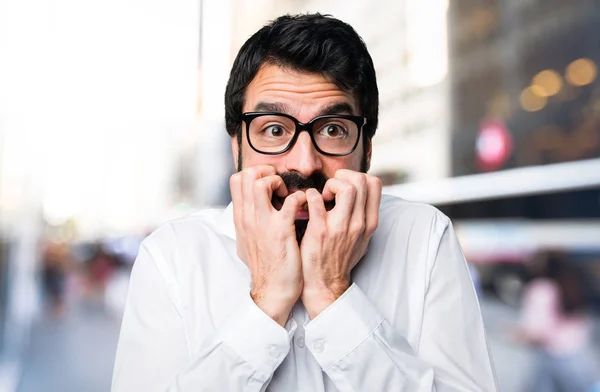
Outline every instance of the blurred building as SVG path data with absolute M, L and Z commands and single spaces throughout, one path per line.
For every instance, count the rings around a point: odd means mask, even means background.
M 512 0 L 458 0 L 451 2 L 449 14 L 449 61 L 451 73 L 452 139 L 452 175 L 465 175 L 501 169 L 583 160 L 600 156 L 600 82 L 597 77 L 600 60 L 600 8 L 595 0 L 564 1 L 560 0 L 528 1 Z
M 68 0 L 6 0 L 0 2 L 0 151 L 0 390 L 13 390 L 8 385 L 15 377 L 28 344 L 30 327 L 41 311 L 40 246 L 47 240 L 64 244 L 76 238 L 96 238 L 101 236 L 145 231 L 164 221 L 177 198 L 173 179 L 181 145 L 192 128 L 196 113 L 199 12 L 199 1 L 167 2 L 80 2 Z M 56 229 L 51 235 L 47 227 Z
M 103 4 L 81 3 L 68 0 L 32 0 L 24 2 L 9 0 L 1 3 L 2 29 L 0 33 L 2 91 L 0 95 L 0 117 L 4 147 L 0 161 L 2 169 L 1 206 L 4 213 L 32 206 L 23 204 L 22 190 L 29 189 L 39 198 L 35 202 L 49 223 L 60 224 L 70 219 L 75 220 L 80 234 L 91 237 L 111 232 L 124 232 L 144 229 L 162 222 L 174 201 L 172 182 L 181 145 L 194 123 L 196 111 L 199 15 L 199 1 L 186 1 L 178 3 L 132 1 L 125 4 L 109 3 Z
M 453 219 L 468 261 L 479 264 L 483 285 L 489 286 L 507 302 L 517 303 L 523 282 L 527 277 L 526 264 L 539 253 L 551 249 L 561 249 L 572 260 L 578 262 L 600 281 L 600 110 L 600 81 L 597 74 L 600 61 L 600 8 L 595 0 L 564 1 L 560 0 L 529 1 L 511 0 L 459 0 L 448 3 L 448 102 L 450 113 L 450 177 L 441 180 L 392 186 L 383 191 L 412 200 L 434 204 Z M 596 301 L 600 305 L 600 292 L 596 292 Z
M 203 5 L 203 42 L 213 39 L 202 47 L 202 78 L 211 86 L 203 86 L 204 97 L 222 97 L 226 80 L 223 70 L 229 71 L 235 55 L 247 38 L 270 20 L 287 13 L 319 12 L 332 15 L 352 25 L 365 41 L 375 63 L 380 94 L 380 122 L 373 144 L 373 156 L 371 173 L 381 176 L 386 183 L 433 180 L 445 177 L 450 174 L 449 138 L 450 124 L 449 118 L 446 38 L 446 20 L 447 2 L 443 0 L 429 0 L 379 1 L 375 7 L 372 2 L 364 0 L 349 2 L 338 0 L 314 1 L 287 0 L 283 1 L 263 0 L 250 2 L 239 0 L 229 0 L 217 6 L 205 1 Z M 213 118 L 211 132 L 218 127 L 218 115 L 222 115 L 222 101 L 211 102 L 211 111 L 204 107 L 207 103 L 203 99 L 202 118 Z M 221 179 L 215 183 L 210 180 L 215 174 L 212 169 L 201 169 L 200 183 L 209 182 L 211 189 L 223 182 L 228 173 L 220 172 Z M 222 141 L 213 141 L 226 156 L 227 162 L 231 162 L 229 146 Z M 223 158 L 211 155 L 211 159 L 224 162 Z M 215 136 L 205 135 L 207 141 Z M 204 187 L 203 193 L 212 191 Z M 213 196 L 204 195 L 210 201 Z M 211 27 L 217 20 L 219 25 Z M 224 23 L 230 16 L 231 22 Z
M 386 183 L 433 180 L 449 176 L 449 125 L 446 35 L 446 14 L 448 3 L 443 0 L 413 0 L 372 2 L 365 0 L 350 2 L 339 0 L 278 1 L 277 14 L 308 12 L 328 13 L 352 25 L 365 41 L 375 65 L 380 96 L 380 117 L 378 130 L 373 140 L 373 155 L 371 173 L 383 177 Z
M 373 141 L 373 155 L 371 173 L 383 177 L 386 183 L 434 180 L 449 175 L 449 125 L 446 32 L 446 20 L 447 2 L 440 0 L 426 0 L 378 1 L 375 7 L 372 1 L 361 1 L 349 2 L 337 0 L 323 1 L 296 1 L 278 2 L 280 14 L 287 12 L 314 12 L 329 13 L 352 25 L 365 41 L 375 64 L 380 95 L 380 120 L 378 129 Z
M 600 157 L 600 82 L 597 77 L 600 60 L 600 8 L 595 0 L 563 1 L 486 1 L 460 0 L 451 2 L 449 13 L 449 61 L 451 77 L 452 137 L 452 175 L 459 176 L 517 168 L 588 160 Z M 589 165 L 579 164 L 581 169 L 568 176 L 559 167 L 546 169 L 549 179 L 530 191 L 542 195 L 530 200 L 517 199 L 469 206 L 453 212 L 457 217 L 482 218 L 523 217 L 547 219 L 600 217 L 600 188 L 584 180 L 596 166 L 591 160 Z M 550 182 L 556 182 L 552 194 L 543 191 Z M 515 176 L 514 187 L 520 187 Z

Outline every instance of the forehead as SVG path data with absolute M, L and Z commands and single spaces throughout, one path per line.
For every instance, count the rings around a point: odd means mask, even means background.
M 289 108 L 291 115 L 299 116 L 316 114 L 324 107 L 337 103 L 348 103 L 353 109 L 355 115 L 358 109 L 353 95 L 341 89 L 333 82 L 321 74 L 300 72 L 289 68 L 267 64 L 262 67 L 247 88 L 243 112 L 253 111 L 259 103 L 279 103 Z

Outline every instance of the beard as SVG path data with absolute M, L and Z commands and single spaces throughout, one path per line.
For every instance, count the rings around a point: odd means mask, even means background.
M 292 193 L 298 190 L 305 190 L 311 188 L 315 189 L 322 194 L 325 184 L 329 178 L 321 172 L 315 172 L 306 178 L 297 172 L 292 171 L 279 174 L 289 192 Z M 300 244 L 307 228 L 309 220 L 307 219 L 299 219 L 295 221 L 296 237 L 298 244 Z M 284 200 L 273 194 L 272 203 L 277 209 L 277 206 L 282 206 Z M 325 202 L 325 207 L 329 212 L 335 205 L 335 200 Z

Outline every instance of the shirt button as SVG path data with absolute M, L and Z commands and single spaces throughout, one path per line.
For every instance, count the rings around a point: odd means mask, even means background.
M 306 347 L 305 346 L 305 340 L 304 336 L 300 336 L 296 338 L 296 343 L 297 347 L 302 348 Z
M 270 346 L 269 349 L 269 355 L 274 358 L 278 358 L 280 355 L 280 350 L 275 346 Z
M 316 353 L 321 353 L 324 351 L 325 347 L 325 342 L 321 340 L 317 340 L 314 344 L 314 346 L 313 347 Z

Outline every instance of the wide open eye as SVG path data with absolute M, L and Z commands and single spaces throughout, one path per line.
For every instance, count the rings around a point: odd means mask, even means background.
M 285 136 L 286 132 L 285 128 L 282 125 L 278 124 L 272 124 L 274 125 L 269 125 L 261 131 L 264 137 L 279 138 Z
M 327 138 L 344 138 L 348 136 L 348 131 L 344 125 L 336 122 L 328 123 L 320 127 L 317 133 L 317 136 Z

